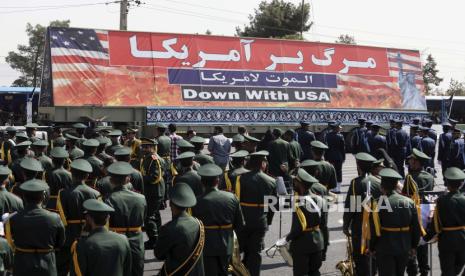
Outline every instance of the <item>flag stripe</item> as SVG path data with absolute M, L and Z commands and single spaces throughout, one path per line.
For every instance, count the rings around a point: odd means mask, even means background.
M 81 50 L 69 48 L 55 47 L 57 48 L 51 48 L 51 55 L 54 56 L 68 56 L 73 55 L 98 59 L 107 59 L 108 61 L 109 57 L 108 54 L 102 52 L 96 51 L 91 51 Z

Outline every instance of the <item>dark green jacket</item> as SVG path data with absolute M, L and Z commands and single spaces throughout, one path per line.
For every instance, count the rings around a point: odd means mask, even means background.
M 87 156 L 87 155 L 83 158 L 86 159 L 91 165 L 93 170 L 89 177 L 89 179 L 97 179 L 101 178 L 104 174 L 103 171 L 104 167 L 104 163 L 100 159 L 95 156 Z
M 283 164 L 289 165 L 289 155 L 290 157 L 289 143 L 280 138 L 279 138 L 269 143 L 268 147 L 269 155 L 268 162 L 269 160 L 269 171 L 271 175 L 276 176 L 281 176 L 283 173 L 280 167 Z
M 50 194 L 49 199 L 47 203 L 47 210 L 56 210 L 56 196 L 58 195 L 58 191 L 62 189 L 69 189 L 72 185 L 72 176 L 70 172 L 62 167 L 61 167 L 47 173 L 46 176 L 46 181 L 49 186 L 50 190 Z
M 433 191 L 434 186 L 435 182 L 434 180 L 434 176 L 427 172 L 423 170 L 422 171 L 416 172 L 410 172 L 409 175 L 411 175 L 417 186 L 417 188 L 420 193 L 426 191 Z M 402 193 L 408 196 L 411 196 L 411 193 L 407 193 L 406 185 L 405 184 L 402 190 Z
M 438 198 L 436 208 L 438 208 L 439 220 L 442 227 L 450 227 L 465 226 L 465 195 L 459 192 L 452 193 L 450 192 L 444 195 L 443 195 Z M 465 250 L 465 230 L 457 230 L 455 231 L 441 231 L 438 236 L 438 248 L 440 252 L 445 251 L 456 252 Z
M 0 187 L 0 215 L 2 215 L 6 213 L 11 213 L 23 210 L 23 202 L 19 197 L 12 193 L 7 191 L 5 187 Z
M 178 183 L 185 183 L 189 185 L 192 189 L 196 197 L 202 195 L 203 193 L 203 186 L 201 182 L 201 178 L 196 171 L 190 168 L 182 168 L 178 175 L 174 177 L 173 184 L 175 185 Z
M 296 161 L 300 161 L 303 151 L 300 144 L 297 141 L 293 140 L 290 142 L 289 143 L 289 170 L 291 170 L 295 168 Z
M 53 163 L 51 158 L 43 154 L 40 156 L 36 157 L 36 158 L 41 164 L 45 172 L 47 172 L 53 169 Z
M 162 135 L 157 138 L 158 143 L 157 150 L 158 155 L 162 157 L 165 157 L 170 155 L 171 147 L 171 140 L 168 136 L 164 135 Z
M 165 162 L 159 155 L 155 154 L 144 155 L 141 166 L 142 170 L 141 171 L 143 179 L 144 184 L 144 188 L 146 196 L 152 197 L 163 198 L 165 194 L 165 183 L 163 177 Z
M 154 251 L 156 258 L 160 260 L 165 260 L 165 265 L 169 274 L 171 272 L 178 267 L 190 256 L 198 242 L 199 234 L 199 227 L 196 220 L 185 212 L 182 212 L 179 216 L 175 217 L 169 222 L 161 227 L 159 237 L 156 245 Z M 203 259 L 201 255 L 199 259 L 189 275 L 190 276 L 204 276 Z
M 326 161 L 319 161 L 322 163 L 318 165 L 319 176 L 318 174 L 316 177 L 320 183 L 327 187 L 328 190 L 335 188 L 337 186 L 336 171 L 333 165 Z
M 238 175 L 241 175 L 247 172 L 249 172 L 249 170 L 244 167 L 238 167 L 240 168 L 235 168 L 232 170 L 227 171 L 226 174 L 228 178 L 231 183 L 231 189 L 230 191 L 234 193 L 235 189 L 236 179 Z M 225 174 L 223 174 L 224 175 L 220 178 L 220 182 L 219 189 L 222 190 L 228 190 Z
M 107 199 L 113 190 L 113 187 L 110 181 L 110 176 L 106 176 L 97 181 L 96 188 L 100 193 L 102 198 L 105 199 Z M 133 187 L 132 183 L 127 183 L 125 186 L 128 190 L 133 191 L 135 191 Z
M 89 236 L 85 238 L 81 238 L 78 242 L 76 248 L 76 253 L 80 270 L 83 276 L 94 276 L 99 275 L 124 276 L 131 275 L 132 264 L 131 261 L 131 253 L 129 243 L 125 236 L 109 231 L 103 227 L 99 227 L 90 232 Z M 71 274 L 72 276 L 76 275 L 75 271 L 74 262 L 72 263 Z
M 329 195 L 328 190 L 325 186 L 320 183 L 313 183 L 310 188 L 310 191 L 313 193 L 322 197 L 328 196 Z

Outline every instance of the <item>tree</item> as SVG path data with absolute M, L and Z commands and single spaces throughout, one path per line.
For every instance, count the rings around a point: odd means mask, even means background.
M 38 24 L 34 26 L 27 22 L 26 29 L 26 33 L 29 39 L 28 45 L 17 45 L 18 52 L 10 51 L 5 59 L 5 60 L 10 66 L 12 68 L 21 72 L 21 76 L 12 83 L 12 86 L 33 86 L 34 78 L 35 73 L 37 78 L 36 87 L 40 87 L 40 79 L 42 70 L 45 39 L 46 27 Z M 69 27 L 70 21 L 68 20 L 62 21 L 58 20 L 50 22 L 49 26 L 60 27 Z
M 465 96 L 465 83 L 459 81 L 454 79 L 451 79 L 450 82 L 449 87 L 446 91 L 446 94 L 449 95 L 461 96 Z
M 443 80 L 444 79 L 437 76 L 437 75 L 439 71 L 436 67 L 438 65 L 430 53 L 427 58 L 427 62 L 426 63 L 423 67 L 423 79 L 425 87 L 425 92 L 428 96 L 430 94 L 432 89 L 431 84 L 438 86 Z M 452 81 L 451 79 L 451 83 L 452 85 Z
M 351 36 L 347 34 L 341 34 L 335 42 L 338 43 L 346 44 L 355 45 L 356 43 L 354 36 Z
M 244 27 L 243 31 L 240 27 L 236 27 L 236 32 L 238 36 L 253 37 L 276 38 L 285 38 L 304 39 L 300 34 L 301 30 L 305 32 L 309 30 L 312 24 L 308 22 L 310 18 L 310 5 L 305 3 L 302 10 L 302 3 L 297 6 L 292 3 L 286 2 L 282 0 L 273 0 L 270 2 L 262 1 L 259 5 L 258 9 L 255 9 L 255 15 L 249 15 L 249 25 Z
M 212 33 L 208 28 L 205 33 L 205 35 L 212 35 Z

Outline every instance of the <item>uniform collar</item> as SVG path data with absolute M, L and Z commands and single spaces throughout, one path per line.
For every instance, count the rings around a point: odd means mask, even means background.
M 100 226 L 96 228 L 91 231 L 90 234 L 91 235 L 95 233 L 104 232 L 108 232 L 107 228 L 103 226 Z

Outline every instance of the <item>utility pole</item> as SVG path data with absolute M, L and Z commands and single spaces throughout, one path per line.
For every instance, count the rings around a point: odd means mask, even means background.
M 120 3 L 120 30 L 127 30 L 127 24 L 128 6 L 128 0 L 121 0 Z
M 303 39 L 303 35 L 304 21 L 304 3 L 305 5 L 304 1 L 306 0 L 302 0 L 301 7 L 301 29 L 300 31 L 301 39 Z

